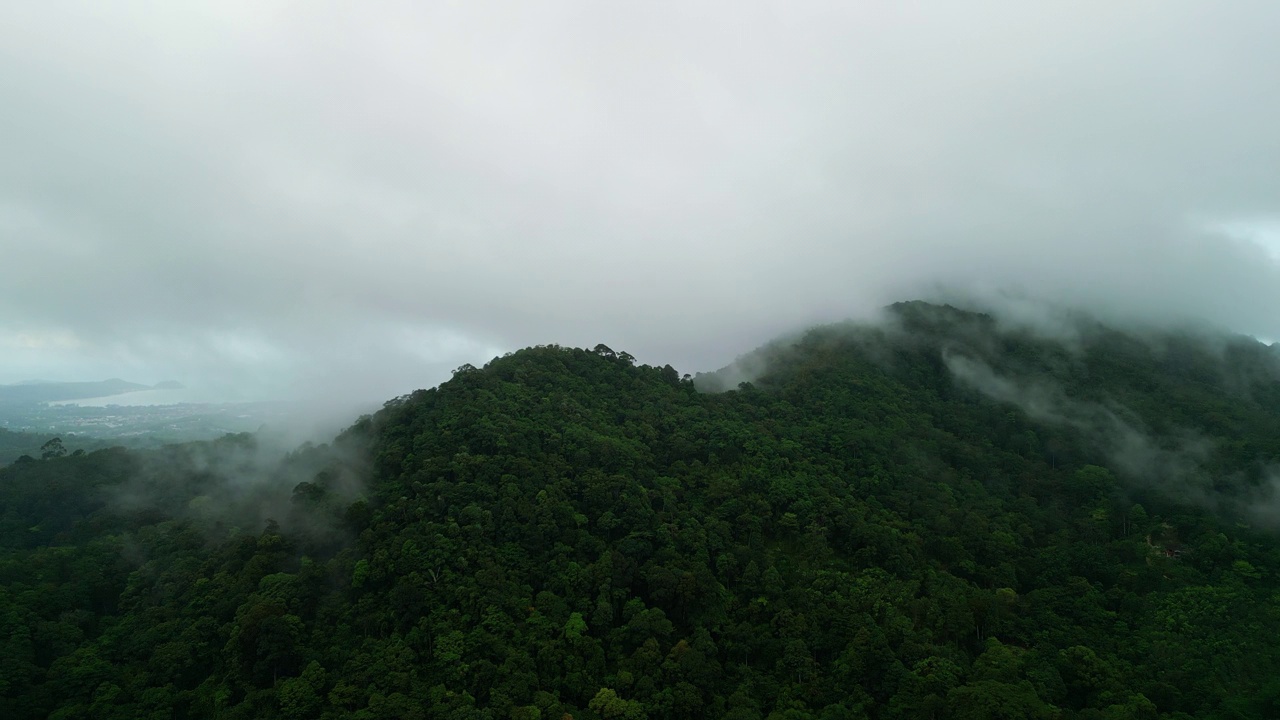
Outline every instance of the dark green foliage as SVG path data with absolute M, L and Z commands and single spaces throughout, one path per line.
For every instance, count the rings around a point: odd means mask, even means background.
M 54 449 L 50 444 L 57 439 L 57 446 L 61 446 L 64 454 L 69 449 L 65 445 L 70 445 L 83 453 L 83 448 L 90 445 L 101 447 L 101 444 L 79 439 L 72 439 L 68 438 L 64 446 L 63 439 L 51 435 L 21 432 L 15 432 L 0 428 L 0 466 L 10 464 L 25 456 L 29 459 L 39 459 L 43 453 Z
M 896 322 L 880 328 L 827 328 L 762 352 L 769 370 L 733 392 L 702 394 L 670 367 L 637 366 L 625 352 L 538 347 L 457 372 L 449 383 L 394 400 L 328 446 L 303 448 L 277 461 L 246 435 L 148 453 L 109 451 L 23 462 L 0 472 L 0 716 L 18 718 L 790 718 L 1266 718 L 1277 712 L 1280 549 L 1264 527 L 1270 466 L 1280 452 L 1280 375 L 1270 349 L 1239 340 L 1216 345 L 1176 335 L 1144 341 L 1085 323 L 1070 346 L 999 328 L 987 317 L 913 303 L 895 308 Z M 1053 401 L 1053 413 L 958 382 L 947 363 L 960 355 Z M 1133 435 L 1124 446 L 1102 436 L 1119 428 Z

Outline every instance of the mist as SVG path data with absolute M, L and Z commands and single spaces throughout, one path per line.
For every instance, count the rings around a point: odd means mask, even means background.
M 278 3 L 156 4 L 139 2 L 12 3 L 0 10 L 0 156 L 0 381 L 123 378 L 146 383 L 169 379 L 238 397 L 301 398 L 336 407 L 379 401 L 448 379 L 450 369 L 532 344 L 607 345 L 685 373 L 712 369 L 782 333 L 819 322 L 863 317 L 895 300 L 1015 295 L 1135 322 L 1197 321 L 1278 339 L 1280 216 L 1279 8 L 1273 3 L 1192 4 L 986 1 L 948 8 L 876 3 L 653 3 L 623 8 L 578 2 L 390 4 Z
M 364 498 L 371 475 L 367 439 L 358 432 L 343 433 L 330 443 L 293 445 L 294 436 L 269 431 L 252 434 L 227 435 L 217 440 L 170 445 L 156 450 L 134 452 L 132 459 L 135 465 L 126 482 L 107 491 L 107 501 L 113 513 L 150 518 L 156 515 L 187 521 L 212 544 L 242 533 L 256 534 L 271 523 L 314 546 L 338 546 L 353 540 L 342 519 L 352 503 Z
M 1187 430 L 1173 443 L 1166 441 L 1163 445 L 1144 429 L 1134 413 L 1118 403 L 1105 404 L 1069 398 L 1061 389 L 1043 381 L 1016 379 L 999 374 L 985 363 L 958 353 L 944 353 L 943 362 L 956 379 L 996 401 L 1016 406 L 1036 423 L 1069 427 L 1083 432 L 1092 446 L 1099 449 L 1112 466 L 1128 477 L 1156 487 L 1172 496 L 1205 500 L 1204 488 L 1192 486 L 1200 464 L 1206 460 L 1211 446 L 1208 441 Z
M 1227 494 L 1218 488 L 1223 472 L 1220 459 L 1214 456 L 1222 439 L 1211 439 L 1190 426 L 1164 430 L 1162 437 L 1145 426 L 1137 413 L 1112 398 L 1100 402 L 1070 396 L 1064 389 L 1044 377 L 1018 377 L 998 372 L 982 360 L 952 349 L 943 353 L 943 363 L 958 382 L 981 393 L 993 401 L 1016 407 L 1038 425 L 1071 430 L 1079 434 L 1097 456 L 1097 461 L 1116 471 L 1125 493 L 1147 492 L 1181 503 L 1189 503 L 1273 530 L 1280 530 L 1280 471 L 1272 457 L 1256 457 L 1264 480 L 1258 484 L 1240 483 L 1242 470 L 1233 470 L 1229 479 L 1238 491 Z M 1227 376 L 1234 371 L 1225 362 L 1221 369 Z

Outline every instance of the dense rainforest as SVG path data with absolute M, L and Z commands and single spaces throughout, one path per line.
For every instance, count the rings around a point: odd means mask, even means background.
M 1276 351 L 1251 339 L 1184 332 L 1127 333 L 1077 318 L 1047 335 L 953 308 L 911 303 L 894 306 L 882 324 L 822 327 L 766 347 L 720 373 L 692 378 L 606 348 L 535 347 L 459 371 L 439 387 L 396 398 L 327 444 L 274 453 L 252 434 L 144 451 L 52 452 L 0 469 L 0 716 L 8 718 L 444 718 L 1010 719 L 1280 718 L 1280 504 L 1274 496 L 1280 450 L 1280 363 Z

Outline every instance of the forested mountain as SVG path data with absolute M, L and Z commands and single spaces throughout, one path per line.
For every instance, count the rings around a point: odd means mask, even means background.
M 459 372 L 442 386 L 398 398 L 327 445 L 301 448 L 280 459 L 248 435 L 148 452 L 113 450 L 27 462 L 0 470 L 0 716 L 15 718 L 827 718 L 1280 718 L 1280 551 L 1274 467 L 1280 455 L 1280 365 L 1271 349 L 1250 339 L 1153 332 L 1138 336 L 1077 319 L 1055 337 L 1004 327 L 988 316 L 917 303 L 894 306 L 885 324 L 820 328 L 762 350 L 722 373 L 693 379 L 610 350 L 535 347 Z

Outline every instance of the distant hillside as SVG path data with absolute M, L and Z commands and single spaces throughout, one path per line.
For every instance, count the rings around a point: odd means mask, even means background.
M 105 439 L 82 435 L 77 435 L 11 431 L 0 427 L 0 467 L 14 463 L 24 455 L 36 459 L 40 458 L 45 450 L 47 443 L 56 438 L 61 441 L 63 449 L 68 453 L 87 452 L 120 446 L 133 448 L 154 447 L 163 444 L 144 436 L 125 438 Z
M 0 466 L 11 464 L 23 455 L 37 458 L 41 457 L 41 448 L 56 437 L 55 435 L 23 432 L 12 432 L 0 427 Z M 63 446 L 72 451 L 85 447 L 69 439 Z
M 105 397 L 143 390 L 152 389 L 148 386 L 129 382 L 119 379 L 92 382 L 26 383 L 11 385 L 0 385 L 0 403 L 17 404 L 41 403 Z
M 704 393 L 672 367 L 637 366 L 630 355 L 608 349 L 530 348 L 457 373 L 443 385 L 395 399 L 326 446 L 301 448 L 280 460 L 247 435 L 145 453 L 116 450 L 0 468 L 0 714 L 5 717 L 356 718 L 859 720 L 1170 720 L 1280 717 L 1280 502 L 1280 365 L 1273 350 L 1246 338 L 1167 332 L 1126 333 L 1080 318 L 1048 337 L 953 308 L 913 303 L 893 307 L 885 324 L 820 327 L 769 347 L 699 384 L 724 390 Z

